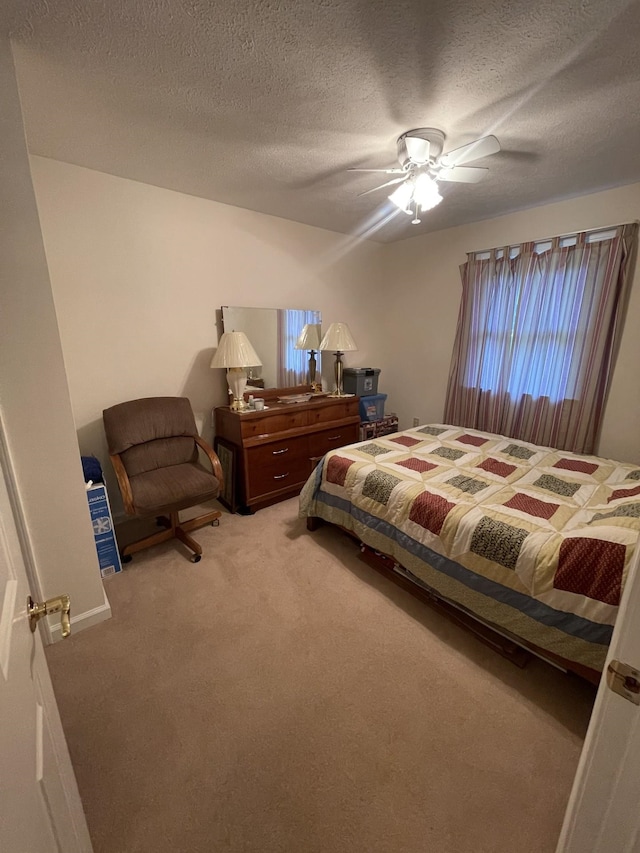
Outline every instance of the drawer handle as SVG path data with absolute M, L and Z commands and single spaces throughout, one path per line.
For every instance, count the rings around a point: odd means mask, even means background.
M 285 478 L 289 476 L 289 472 L 279 475 L 274 475 L 273 478 L 275 480 L 280 480 Z
M 327 437 L 327 441 L 333 441 L 341 439 L 341 435 L 339 434 L 340 435 L 330 436 L 332 437 Z
M 285 453 L 289 451 L 289 449 L 288 447 L 283 449 L 275 451 L 272 451 L 272 455 L 280 455 Z

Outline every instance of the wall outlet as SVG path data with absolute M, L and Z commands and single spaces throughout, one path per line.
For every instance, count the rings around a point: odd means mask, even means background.
M 419 422 L 419 418 L 414 417 L 413 420 L 413 427 L 415 427 L 419 426 L 420 420 Z

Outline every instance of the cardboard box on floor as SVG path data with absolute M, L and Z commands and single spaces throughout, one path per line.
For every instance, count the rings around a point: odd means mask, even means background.
M 93 529 L 101 576 L 106 577 L 122 571 L 122 567 L 120 559 L 106 487 L 104 484 L 93 484 L 87 490 L 87 496 Z

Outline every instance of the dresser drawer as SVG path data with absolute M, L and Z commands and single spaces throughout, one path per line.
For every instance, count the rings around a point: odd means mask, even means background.
M 359 439 L 358 432 L 359 426 L 357 423 L 332 428 L 318 432 L 309 436 L 309 448 L 311 457 L 320 457 L 325 455 L 329 451 L 350 444 L 357 442 Z
M 248 492 L 247 499 L 251 500 L 278 490 L 304 483 L 311 472 L 311 464 L 307 436 L 294 439 L 267 443 L 247 450 Z
M 306 426 L 307 422 L 307 412 L 303 410 L 296 410 L 292 403 L 289 410 L 281 410 L 272 414 L 268 411 L 263 414 L 250 414 L 242 416 L 241 427 L 243 440 L 264 435 L 272 435 L 282 432 Z
M 359 416 L 359 409 L 358 398 L 355 397 L 344 400 L 339 400 L 326 405 L 315 408 L 309 410 L 309 424 L 313 425 L 336 420 L 339 420 L 353 416 Z

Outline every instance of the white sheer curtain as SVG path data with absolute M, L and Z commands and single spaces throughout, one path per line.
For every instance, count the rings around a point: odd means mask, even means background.
M 560 237 L 549 242 L 545 250 L 533 243 L 493 250 L 483 256 L 472 255 L 461 269 L 463 291 L 445 408 L 445 421 L 577 452 L 595 452 L 613 364 L 627 302 L 638 231 L 637 223 L 613 228 L 607 238 L 589 241 L 587 233 L 578 234 L 569 246 Z
M 293 309 L 278 309 L 278 338 L 280 347 L 278 373 L 278 386 L 283 387 L 292 387 L 308 383 L 308 364 L 309 356 L 307 350 L 299 350 L 295 348 L 295 344 L 306 323 L 321 323 L 320 312 L 311 310 Z M 317 363 L 317 373 L 320 374 L 320 352 L 316 355 Z

